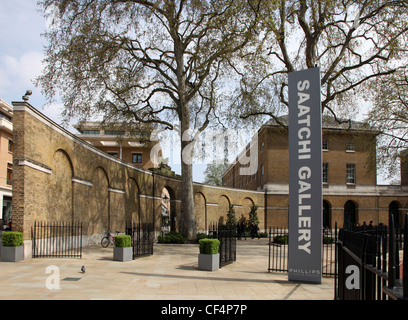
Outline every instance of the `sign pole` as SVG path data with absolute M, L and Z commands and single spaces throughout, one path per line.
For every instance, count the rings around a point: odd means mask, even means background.
M 288 277 L 289 281 L 295 281 L 321 283 L 322 269 L 322 135 L 320 69 L 318 67 L 305 70 L 289 73 L 289 199 L 289 246 Z

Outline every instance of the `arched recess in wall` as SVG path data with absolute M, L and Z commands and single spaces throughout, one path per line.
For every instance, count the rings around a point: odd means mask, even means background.
M 50 185 L 47 207 L 48 205 L 48 214 L 47 219 L 48 221 L 67 222 L 71 222 L 73 219 L 73 199 L 72 178 L 74 175 L 71 159 L 67 153 L 64 150 L 60 149 L 53 154 L 52 173 L 50 179 Z
M 129 178 L 127 182 L 126 191 L 125 209 L 125 213 L 126 217 L 125 216 L 126 225 L 136 224 L 140 222 L 140 204 L 139 193 L 140 195 L 139 187 L 135 179 Z
M 357 221 L 358 221 L 357 216 L 357 205 L 354 201 L 350 200 L 346 202 L 344 206 L 344 228 L 348 228 L 352 226 L 356 225 Z
M 93 186 L 90 195 L 90 206 L 89 219 L 82 222 L 89 225 L 84 229 L 94 234 L 98 234 L 103 233 L 105 229 L 110 229 L 110 220 L 109 214 L 110 210 L 109 191 L 109 181 L 108 176 L 105 170 L 101 167 L 97 167 L 94 171 L 92 176 L 92 180 Z
M 245 218 L 245 221 L 249 221 L 249 214 L 251 210 L 251 207 L 255 204 L 253 200 L 251 198 L 247 197 L 243 199 L 242 204 L 242 212 L 240 216 L 237 216 L 238 221 L 244 220 Z
M 203 193 L 199 192 L 198 192 L 194 194 L 194 209 L 196 218 L 196 222 L 197 230 L 199 231 L 203 231 L 207 230 L 207 216 L 206 199 Z
M 166 209 L 167 211 L 168 218 L 168 222 L 170 229 L 170 231 L 177 231 L 178 229 L 178 219 L 179 217 L 177 211 L 177 201 L 174 190 L 169 186 L 167 185 L 162 189 L 161 194 L 161 198 L 163 199 L 161 203 L 160 212 L 159 211 L 160 216 L 161 224 L 163 224 L 162 215 L 162 210 Z
M 218 216 L 216 221 L 210 221 L 210 223 L 212 222 L 216 222 L 220 223 L 225 224 L 227 220 L 227 216 L 231 203 L 228 197 L 224 195 L 222 195 L 219 197 L 218 204 Z
M 331 205 L 329 201 L 325 200 L 323 200 L 323 228 L 331 228 Z
M 389 215 L 392 215 L 394 219 L 394 227 L 397 228 L 401 228 L 404 223 L 403 219 L 401 219 L 400 211 L 400 207 L 401 207 L 398 201 L 392 201 L 389 205 Z

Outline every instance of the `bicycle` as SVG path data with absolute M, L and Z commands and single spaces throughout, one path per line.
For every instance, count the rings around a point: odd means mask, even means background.
M 111 243 L 114 244 L 114 236 L 112 234 L 110 230 L 105 230 L 105 235 L 102 239 L 101 241 L 101 245 L 103 248 L 107 248 Z M 116 232 L 115 236 L 121 232 L 117 231 Z

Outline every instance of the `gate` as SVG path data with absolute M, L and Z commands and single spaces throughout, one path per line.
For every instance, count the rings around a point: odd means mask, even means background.
M 289 233 L 287 228 L 283 228 L 271 227 L 269 230 L 269 251 L 268 272 L 288 272 L 288 245 Z M 322 276 L 335 276 L 336 257 L 335 256 L 336 251 L 335 248 L 337 236 L 337 223 L 335 229 L 328 229 L 326 227 L 323 231 L 323 240 L 322 244 L 323 248 L 322 255 Z
M 152 224 L 144 224 L 138 223 L 140 224 L 135 224 L 126 227 L 126 234 L 131 236 L 132 241 L 133 253 L 133 259 L 144 256 L 153 255 L 153 248 L 154 242 L 153 233 L 154 229 Z
M 82 258 L 82 223 L 62 223 L 53 222 L 55 223 L 35 222 L 32 228 L 32 258 Z
M 236 233 L 235 229 L 230 229 L 224 225 L 212 224 L 209 229 L 209 233 L 212 237 L 220 241 L 219 254 L 220 252 L 220 268 L 236 261 Z
M 335 299 L 342 300 L 365 300 L 408 299 L 408 214 L 405 220 L 405 227 L 403 237 L 403 269 L 400 268 L 400 252 L 402 240 L 394 228 L 393 215 L 389 215 L 389 227 L 382 225 L 368 228 L 356 227 L 349 229 L 341 229 L 339 235 L 339 240 L 337 244 L 338 266 L 338 276 L 335 287 Z

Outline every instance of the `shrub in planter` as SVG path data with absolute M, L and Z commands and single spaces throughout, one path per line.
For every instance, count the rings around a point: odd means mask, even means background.
M 19 232 L 6 232 L 2 234 L 2 242 L 3 246 L 1 249 L 1 261 L 12 262 L 16 262 L 24 259 L 23 233 Z
M 199 242 L 199 246 L 200 254 L 215 254 L 219 253 L 219 251 L 220 241 L 217 239 L 200 239 Z
M 113 260 L 118 261 L 131 261 L 133 257 L 133 249 L 131 245 L 131 236 L 129 235 L 117 235 L 114 242 L 115 246 L 113 252 Z
M 22 246 L 23 244 L 23 233 L 14 231 L 10 231 L 12 232 L 6 232 L 2 234 L 2 242 L 3 246 L 7 247 L 16 246 Z
M 115 240 L 114 242 L 115 246 L 116 247 L 131 247 L 131 236 L 129 235 L 118 235 L 114 238 Z
M 218 239 L 200 239 L 199 242 L 199 249 L 200 253 L 198 256 L 198 269 L 201 270 L 213 271 L 219 269 L 219 249 L 220 243 Z

